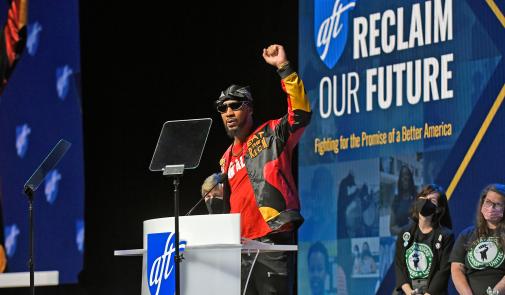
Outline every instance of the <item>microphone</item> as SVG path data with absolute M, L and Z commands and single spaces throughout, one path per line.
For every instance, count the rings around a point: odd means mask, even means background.
M 199 200 L 185 215 L 186 216 L 190 215 L 194 210 L 201 202 L 201 201 L 206 199 L 204 198 L 218 185 L 222 183 L 228 179 L 226 178 L 228 178 L 226 173 L 221 173 L 216 183 L 216 184 L 213 185 L 210 190 L 208 190 L 206 194 L 202 196 Z

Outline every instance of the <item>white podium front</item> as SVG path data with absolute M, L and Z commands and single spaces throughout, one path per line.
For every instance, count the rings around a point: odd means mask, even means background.
M 240 261 L 241 257 L 240 232 L 240 214 L 221 214 L 219 215 L 201 215 L 180 217 L 179 222 L 180 241 L 187 241 L 186 249 L 183 253 L 184 259 L 180 264 L 181 269 L 180 273 L 181 293 L 185 295 L 218 294 L 231 294 L 236 295 L 240 293 Z M 142 287 L 142 295 L 150 295 L 148 283 L 147 255 L 147 235 L 153 233 L 174 232 L 174 217 L 145 220 L 144 223 L 143 245 L 146 252 L 143 256 Z
M 240 214 L 218 214 L 216 215 L 201 215 L 180 217 L 179 221 L 180 241 L 187 241 L 186 247 L 183 253 L 184 258 L 180 264 L 181 270 L 181 294 L 186 295 L 216 294 L 225 295 L 240 295 L 241 281 L 241 252 L 297 251 L 297 245 L 271 245 L 247 240 L 242 246 L 240 238 Z M 144 221 L 143 232 L 143 249 L 125 250 L 115 250 L 115 256 L 142 256 L 142 295 L 152 295 L 149 290 L 149 270 L 147 264 L 147 253 L 148 247 L 147 238 L 149 234 L 174 232 L 174 217 Z

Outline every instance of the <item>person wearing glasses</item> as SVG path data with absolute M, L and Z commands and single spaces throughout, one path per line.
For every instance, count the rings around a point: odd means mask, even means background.
M 287 113 L 282 117 L 256 126 L 253 122 L 253 97 L 249 86 L 232 85 L 223 91 L 215 103 L 220 114 L 226 131 L 233 141 L 220 160 L 221 171 L 227 174 L 228 180 L 224 182 L 225 212 L 241 213 L 241 237 L 247 239 L 253 239 L 261 242 L 280 244 L 295 244 L 295 232 L 303 221 L 300 211 L 299 197 L 291 168 L 293 150 L 298 142 L 311 117 L 310 105 L 302 81 L 289 63 L 283 46 L 275 44 L 263 49 L 263 58 L 269 64 L 276 67 L 281 79 L 281 86 L 287 96 Z M 294 266 L 296 256 L 289 252 L 263 253 L 257 255 L 242 255 L 242 288 L 249 294 L 291 294 L 293 287 L 293 276 L 296 270 Z M 249 272 L 254 261 L 253 272 Z
M 395 260 L 396 286 L 396 294 L 419 295 L 438 295 L 448 294 L 447 290 L 450 273 L 450 264 L 448 260 L 454 243 L 454 236 L 451 230 L 452 226 L 446 194 L 441 186 L 431 184 L 424 187 L 411 204 L 410 215 L 413 223 L 404 227 L 397 238 Z
M 482 192 L 479 199 L 476 215 L 476 221 L 475 225 L 463 230 L 457 239 L 450 257 L 452 279 L 459 294 L 505 294 L 505 220 L 504 216 L 505 200 L 505 184 L 489 184 Z
M 27 31 L 26 27 L 28 15 L 28 0 L 11 0 L 7 15 L 7 19 L 1 32 L 0 41 L 0 95 L 1 95 L 14 68 L 17 63 L 26 44 Z M 5 271 L 7 267 L 7 257 L 4 245 L 4 232 L 2 212 L 2 207 L 0 202 L 0 273 Z

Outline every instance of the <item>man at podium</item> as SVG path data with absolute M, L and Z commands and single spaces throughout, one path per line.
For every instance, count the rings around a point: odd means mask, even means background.
M 281 117 L 256 126 L 253 121 L 253 97 L 248 86 L 232 85 L 222 92 L 216 103 L 217 109 L 220 113 L 227 133 L 233 141 L 220 160 L 221 171 L 229 177 L 224 185 L 225 212 L 241 213 L 241 234 L 243 238 L 254 239 L 262 242 L 280 244 L 296 244 L 295 232 L 303 221 L 300 211 L 299 197 L 291 169 L 292 153 L 311 117 L 310 105 L 305 93 L 303 83 L 291 66 L 282 45 L 272 45 L 263 50 L 263 58 L 269 64 L 276 67 L 281 79 L 281 87 L 287 95 L 287 114 Z M 257 258 L 247 285 L 246 294 L 290 294 L 293 288 L 296 256 L 288 251 L 277 253 L 261 253 Z M 255 256 L 242 255 L 242 287 L 243 289 Z

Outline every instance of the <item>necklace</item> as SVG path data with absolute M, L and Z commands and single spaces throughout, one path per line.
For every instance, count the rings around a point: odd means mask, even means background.
M 233 148 L 234 150 L 234 142 L 231 149 L 232 156 L 237 157 L 238 157 L 242 154 L 243 150 L 243 144 L 241 147 L 240 151 L 238 153 L 234 153 Z

